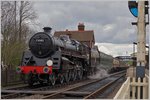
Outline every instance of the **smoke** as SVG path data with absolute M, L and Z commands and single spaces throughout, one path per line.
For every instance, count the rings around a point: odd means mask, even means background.
M 96 68 L 96 73 L 93 75 L 87 77 L 90 79 L 100 79 L 104 77 L 108 76 L 107 70 L 103 68 L 105 67 L 102 65 L 98 65 Z

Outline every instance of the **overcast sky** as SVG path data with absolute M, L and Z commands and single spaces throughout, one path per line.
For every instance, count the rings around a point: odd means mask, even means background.
M 90 30 L 94 30 L 95 38 L 96 42 L 99 43 L 103 43 L 124 44 L 132 44 L 136 39 L 137 32 L 137 28 L 136 26 L 132 26 L 130 22 L 134 22 L 138 19 L 133 16 L 132 16 L 128 8 L 128 2 L 126 1 L 110 1 L 106 0 L 108 1 L 38 1 L 34 1 L 34 9 L 36 10 L 38 17 L 37 21 L 39 24 L 38 28 L 35 28 L 39 30 L 37 31 L 42 31 L 41 29 L 45 26 L 49 26 L 53 28 L 53 32 L 56 31 L 69 29 L 67 30 L 77 30 L 77 26 L 79 22 L 81 22 L 85 24 L 85 29 Z M 147 44 L 148 42 L 148 34 L 147 36 Z

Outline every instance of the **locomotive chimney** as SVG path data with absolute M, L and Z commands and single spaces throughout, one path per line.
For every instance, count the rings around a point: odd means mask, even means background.
M 45 33 L 50 34 L 51 34 L 51 32 L 52 28 L 50 27 L 44 27 L 43 29 Z
M 78 31 L 84 31 L 85 26 L 84 25 L 83 23 L 79 23 L 78 27 Z

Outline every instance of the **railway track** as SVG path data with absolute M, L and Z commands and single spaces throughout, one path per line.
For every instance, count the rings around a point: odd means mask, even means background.
M 88 79 L 82 79 L 84 80 L 79 80 L 68 82 L 70 83 L 57 84 L 54 86 L 49 86 L 46 84 L 40 85 L 42 84 L 38 84 L 31 87 L 25 84 L 25 85 L 18 86 L 14 87 L 6 88 L 2 89 L 1 94 L 1 98 L 4 99 L 8 99 L 18 97 L 23 97 L 23 96 L 32 94 L 34 94 L 29 92 L 31 91 L 42 91 L 56 89 L 66 87 L 64 86 L 75 84 L 79 82 L 85 81 Z M 26 92 L 27 90 L 28 92 Z
M 96 80 L 83 84 L 81 84 L 77 86 L 77 85 L 73 87 L 71 87 L 61 91 L 56 92 L 58 93 L 52 93 L 54 94 L 47 95 L 41 98 L 42 99 L 51 99 L 49 98 L 56 99 L 63 98 L 63 99 L 67 97 L 61 96 L 61 94 L 64 94 L 64 92 L 71 91 L 69 92 L 73 91 L 77 93 L 79 92 L 77 91 L 81 91 L 78 93 L 82 92 L 82 96 L 81 94 L 79 95 L 78 96 L 80 98 L 88 99 L 91 98 L 95 98 L 97 94 L 98 95 L 100 93 L 105 92 L 103 91 L 109 88 L 107 87 L 109 87 L 118 80 L 126 74 L 122 74 L 120 77 L 120 74 L 117 78 L 116 76 L 116 79 L 109 82 L 108 83 L 108 78 L 113 77 L 111 76 L 98 80 Z M 69 95 L 73 96 L 68 98 L 75 98 L 77 97 L 77 94 L 73 95 L 71 94 Z M 101 87 L 97 89 L 97 86 L 96 85 L 100 84 L 101 82 Z M 117 75 L 119 74 L 115 74 L 115 76 Z M 94 88 L 95 86 L 95 90 Z M 89 92 L 86 92 L 87 91 Z
M 85 99 L 91 99 L 97 97 L 99 96 L 97 95 L 101 95 L 99 94 L 103 93 L 111 86 L 125 75 L 122 75 L 120 76 L 114 80 L 111 81 L 107 83 L 101 87 L 96 90 L 92 92 L 88 95 L 83 98 Z
M 53 88 L 49 86 L 42 87 L 28 90 L 2 90 L 2 93 L 10 93 L 6 95 L 2 95 L 2 98 L 8 99 L 9 98 L 16 98 L 14 97 L 25 99 L 39 99 L 60 98 L 83 98 L 85 99 L 97 97 L 105 91 L 110 87 L 116 82 L 122 78 L 125 74 L 125 72 L 117 72 L 119 73 L 112 74 L 108 76 L 101 79 L 87 80 L 85 80 L 79 81 L 75 83 L 75 82 L 68 84 L 67 84 L 63 86 L 58 86 L 58 88 L 54 87 Z

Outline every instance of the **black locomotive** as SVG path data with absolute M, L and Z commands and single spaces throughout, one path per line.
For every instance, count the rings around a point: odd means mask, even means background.
M 45 32 L 39 32 L 33 35 L 30 40 L 29 43 L 29 50 L 24 51 L 22 58 L 21 65 L 18 69 L 18 73 L 19 72 L 24 75 L 27 75 L 28 79 L 28 84 L 31 85 L 38 82 L 42 84 L 43 82 L 47 82 L 48 84 L 55 85 L 56 81 L 60 83 L 72 81 L 79 79 L 83 79 L 82 78 L 95 73 L 96 72 L 96 68 L 100 63 L 105 65 L 108 66 L 105 68 L 109 69 L 112 67 L 113 57 L 109 55 L 99 52 L 97 48 L 91 48 L 84 44 L 79 42 L 78 41 L 74 39 L 70 39 L 67 35 L 62 35 L 59 37 L 55 37 L 50 34 L 51 28 L 47 27 L 44 28 Z

